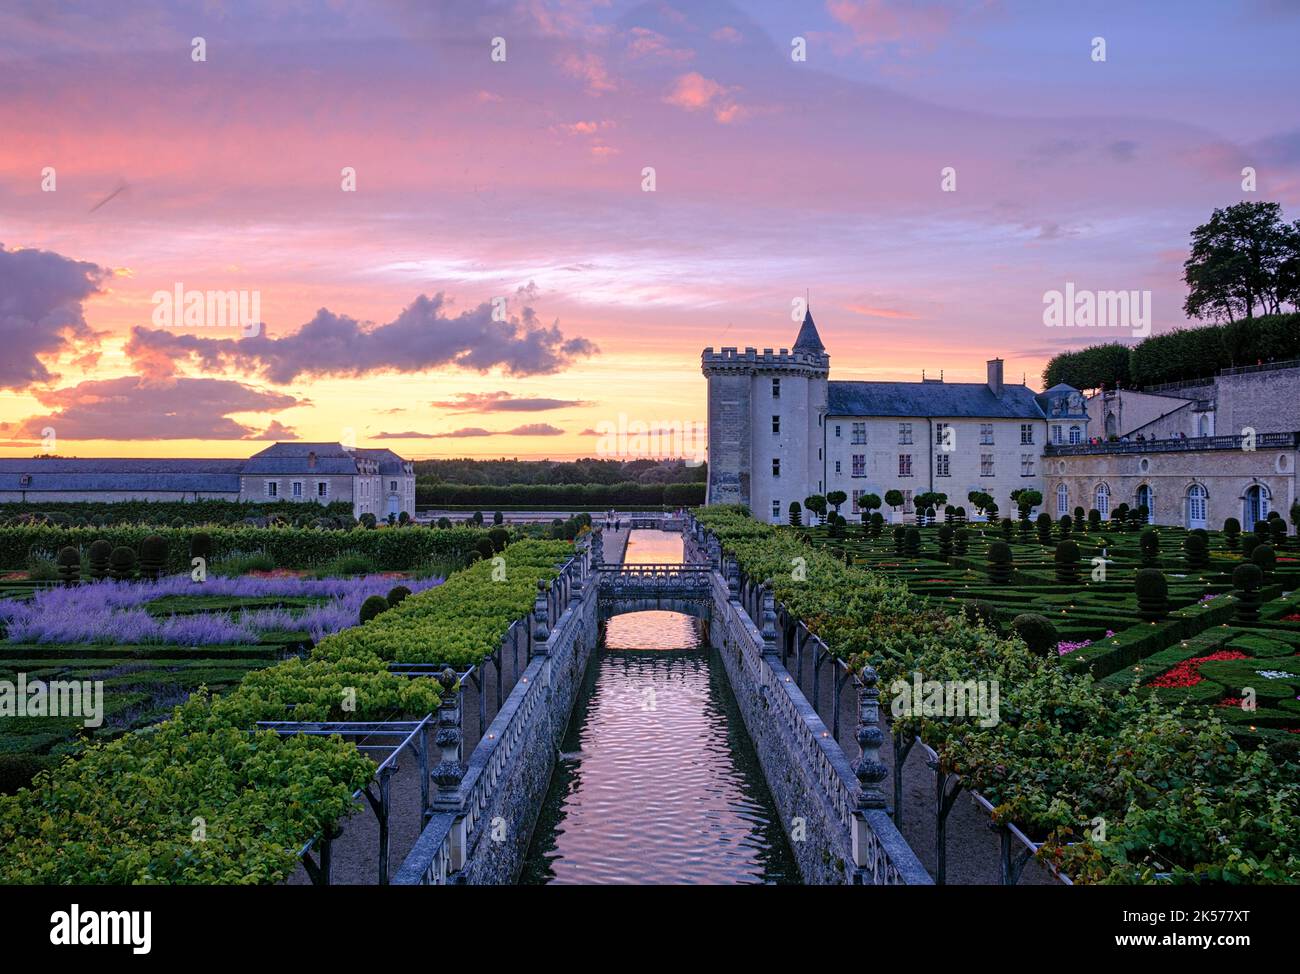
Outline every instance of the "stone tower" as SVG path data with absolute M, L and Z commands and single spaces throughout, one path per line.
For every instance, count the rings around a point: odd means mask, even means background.
M 757 519 L 783 521 L 791 500 L 801 502 L 812 493 L 824 493 L 824 422 L 827 410 L 829 358 L 809 310 L 805 315 L 792 349 L 764 349 L 706 348 L 702 354 L 702 370 L 708 381 L 709 475 L 706 502 L 746 504 Z

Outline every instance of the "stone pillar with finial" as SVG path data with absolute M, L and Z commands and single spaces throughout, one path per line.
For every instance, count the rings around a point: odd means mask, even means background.
M 591 533 L 591 565 L 593 569 L 599 569 L 604 562 L 603 545 L 603 532 L 598 529 Z
M 764 643 L 764 654 L 769 655 L 775 655 L 777 651 L 776 618 L 775 603 L 772 587 L 772 580 L 768 579 L 764 583 L 761 595 L 762 614 L 761 614 L 760 633 Z
M 859 708 L 857 738 L 860 750 L 860 758 L 854 770 L 860 785 L 858 808 L 882 809 L 887 807 L 886 797 L 878 785 L 888 776 L 888 768 L 881 762 L 879 754 L 883 741 L 883 733 L 879 725 L 879 703 L 878 676 L 873 666 L 865 665 L 862 670 L 857 691 Z
M 441 698 L 437 714 L 437 726 L 434 745 L 439 749 L 440 759 L 430 776 L 438 789 L 433 805 L 436 810 L 458 812 L 462 811 L 460 788 L 465 772 L 462 760 L 462 734 L 460 720 L 461 702 L 457 674 L 448 666 L 437 677 L 441 690 Z M 458 817 L 451 834 L 451 869 L 456 870 L 462 868 L 465 860 L 465 830 L 463 817 Z
M 532 631 L 533 637 L 532 656 L 545 656 L 550 653 L 547 645 L 550 635 L 546 581 L 538 580 L 537 591 L 532 614 Z
M 738 563 L 734 555 L 731 555 L 726 558 L 726 576 L 728 588 L 729 601 L 738 603 L 740 600 L 740 583 Z
M 879 725 L 879 704 L 878 675 L 872 666 L 866 664 L 861 671 L 858 689 L 858 726 L 856 736 L 861 756 L 853 769 L 860 785 L 854 813 L 853 853 L 856 866 L 877 871 L 881 854 L 880 845 L 867 819 L 867 815 L 887 809 L 886 797 L 880 786 L 888 775 L 888 770 L 878 756 L 883 742 L 883 733 Z

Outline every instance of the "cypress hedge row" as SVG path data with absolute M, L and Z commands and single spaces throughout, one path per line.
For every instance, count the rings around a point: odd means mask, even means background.
M 478 485 L 443 483 L 422 483 L 417 479 L 416 502 L 418 507 L 471 506 L 487 508 L 498 506 L 515 506 L 560 507 L 589 506 L 597 508 L 639 505 L 678 507 L 703 504 L 705 496 L 705 483 L 643 484 L 628 482 L 609 484 L 536 484 Z
M 1059 354 L 1050 360 L 1043 374 L 1045 388 L 1063 382 L 1081 388 L 1114 387 L 1137 387 L 1211 377 L 1221 369 L 1300 358 L 1300 312 L 1244 319 L 1224 324 L 1181 329 L 1147 338 L 1129 349 L 1114 343 Z
M 55 515 L 57 520 L 71 522 L 96 519 L 109 524 L 130 523 L 152 525 L 169 525 L 178 520 L 187 525 L 218 524 L 235 524 L 246 518 L 279 515 L 289 518 L 352 515 L 352 503 L 335 500 L 324 506 L 313 501 L 302 502 L 282 501 L 263 503 L 216 500 L 172 501 L 149 501 L 145 500 L 106 502 L 41 501 L 39 497 L 28 502 L 0 502 L 0 521 L 35 514 Z
M 357 529 L 349 531 L 283 527 L 209 527 L 199 532 L 191 528 L 162 528 L 134 525 L 99 528 L 64 528 L 48 525 L 0 527 L 0 569 L 23 569 L 32 555 L 52 558 L 67 545 L 86 551 L 92 543 L 103 538 L 112 548 L 125 547 L 138 551 L 145 537 L 156 534 L 167 542 L 166 572 L 190 572 L 190 539 L 197 533 L 208 534 L 212 543 L 209 563 L 234 555 L 264 552 L 272 557 L 280 568 L 304 568 L 321 564 L 345 554 L 360 554 L 370 559 L 379 571 L 406 571 L 433 560 L 466 557 L 487 534 L 487 530 L 465 527 L 439 529 L 410 526 L 399 528 Z

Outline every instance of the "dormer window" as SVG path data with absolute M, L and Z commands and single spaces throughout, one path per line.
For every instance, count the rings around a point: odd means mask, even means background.
M 32 482 L 32 474 L 23 474 L 20 478 L 19 483 L 21 488 L 27 488 L 31 486 Z

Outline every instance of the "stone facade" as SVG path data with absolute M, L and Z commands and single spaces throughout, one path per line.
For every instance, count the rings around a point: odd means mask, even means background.
M 850 498 L 842 513 L 857 514 L 856 499 L 863 494 L 900 490 L 906 499 L 898 517 L 912 514 L 912 494 L 931 491 L 946 493 L 953 504 L 965 505 L 970 491 L 988 492 L 1007 510 L 1012 490 L 1025 487 L 1043 490 L 1041 457 L 1050 437 L 1084 442 L 1088 435 L 1088 415 L 1081 393 L 1065 385 L 1037 395 L 1022 384 L 1005 384 L 1001 359 L 990 360 L 986 383 L 945 383 L 940 377 L 918 383 L 829 381 L 830 361 L 809 312 L 792 349 L 705 349 L 701 368 L 708 380 L 709 469 L 708 502 L 746 504 L 756 517 L 775 523 L 786 521 L 790 502 L 802 503 L 807 496 L 841 490 Z
M 245 460 L 219 459 L 150 459 L 0 458 L 0 501 L 30 503 L 37 509 L 42 502 L 186 501 L 211 499 L 248 502 L 294 501 L 328 503 L 342 501 L 351 504 L 354 518 L 370 512 L 380 519 L 415 512 L 415 477 L 413 463 L 386 449 L 355 449 L 336 443 L 289 443 L 277 443 Z
M 1054 518 L 1081 506 L 1085 511 L 1095 508 L 1105 516 L 1121 503 L 1149 507 L 1151 523 L 1219 530 L 1227 517 L 1236 517 L 1246 531 L 1273 510 L 1290 521 L 1290 507 L 1297 498 L 1296 467 L 1300 459 L 1300 437 L 1292 433 L 1271 433 L 1258 435 L 1254 450 L 1243 449 L 1243 437 L 1223 437 L 1102 444 L 1052 451 L 1045 460 L 1047 489 L 1044 495 L 1044 507 Z

